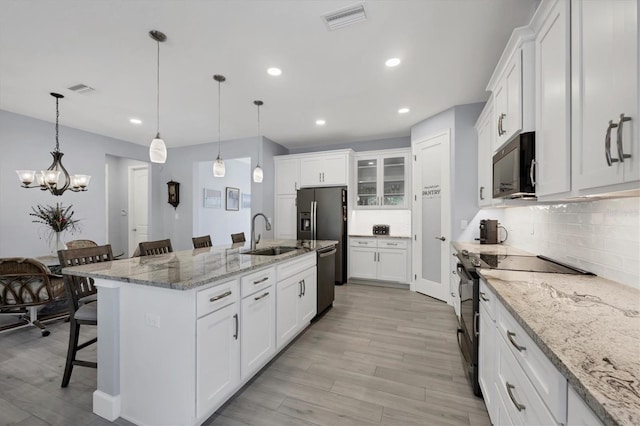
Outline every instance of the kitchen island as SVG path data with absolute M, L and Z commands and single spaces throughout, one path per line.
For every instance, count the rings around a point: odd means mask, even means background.
M 335 245 L 336 241 L 270 241 L 258 245 L 260 249 L 276 246 L 291 248 L 274 255 L 254 255 L 246 253 L 247 247 L 234 245 L 174 252 L 165 255 L 142 257 L 63 269 L 64 273 L 93 278 L 99 290 L 98 319 L 98 367 L 97 388 L 93 396 L 93 412 L 111 421 L 121 417 L 136 424 L 173 425 L 199 425 L 205 420 L 307 326 L 316 313 L 316 251 Z
M 540 378 L 555 368 L 564 380 L 564 390 L 559 391 L 558 398 L 550 398 L 544 403 L 558 404 L 557 411 L 567 419 L 566 424 L 585 424 L 576 415 L 576 404 L 584 402 L 601 423 L 608 425 L 640 425 L 640 291 L 597 276 L 574 275 L 479 268 L 481 303 L 493 307 L 480 312 L 480 341 L 490 339 L 490 335 L 483 335 L 484 314 L 494 315 L 496 325 L 495 343 L 488 348 L 499 359 L 500 331 L 508 331 L 521 347 L 517 348 L 507 335 L 506 341 L 509 349 L 518 356 L 517 360 L 542 398 L 552 395 L 554 386 Z M 453 242 L 455 250 L 481 254 L 531 256 L 531 253 L 506 245 L 483 245 L 465 242 Z M 486 359 L 480 364 L 481 370 L 488 365 L 495 377 L 500 376 L 502 360 Z M 539 367 L 528 367 L 538 352 L 549 361 L 537 359 Z M 523 390 L 512 387 L 514 399 L 526 397 Z M 523 413 L 536 409 L 530 406 L 517 411 Z M 524 331 L 525 336 L 516 335 L 516 327 Z M 495 386 L 504 387 L 501 379 Z M 512 403 L 505 398 L 506 407 Z M 531 344 L 523 344 L 525 338 Z M 491 416 L 492 408 L 488 407 Z

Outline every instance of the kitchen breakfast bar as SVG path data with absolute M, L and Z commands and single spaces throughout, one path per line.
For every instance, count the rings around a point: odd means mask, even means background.
M 93 412 L 111 421 L 121 417 L 136 424 L 175 425 L 200 425 L 307 326 L 316 313 L 316 251 L 335 245 L 335 241 L 271 241 L 259 245 L 261 254 L 248 254 L 244 246 L 221 246 L 175 252 L 164 255 L 141 257 L 63 269 L 63 273 L 93 278 L 99 290 L 98 319 L 98 360 L 97 389 L 93 395 Z

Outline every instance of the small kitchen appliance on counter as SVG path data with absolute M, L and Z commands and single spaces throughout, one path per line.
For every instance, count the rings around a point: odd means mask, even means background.
M 373 235 L 377 235 L 388 236 L 390 231 L 390 227 L 389 225 L 377 224 L 378 225 L 373 225 L 373 229 L 372 231 Z
M 486 219 L 482 219 L 479 226 L 480 234 L 479 240 L 481 244 L 497 244 L 503 241 L 499 241 L 498 233 L 498 229 L 499 225 L 497 220 Z

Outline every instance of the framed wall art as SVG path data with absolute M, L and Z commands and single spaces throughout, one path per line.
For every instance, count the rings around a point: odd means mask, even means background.
M 225 206 L 226 210 L 234 211 L 238 211 L 239 209 L 240 196 L 240 192 L 238 188 L 226 187 L 226 202 Z
M 221 208 L 222 204 L 222 194 L 220 190 L 216 190 L 207 188 L 203 188 L 203 207 L 208 208 Z
M 241 207 L 244 209 L 250 209 L 251 207 L 251 194 L 249 193 L 242 193 L 242 202 Z

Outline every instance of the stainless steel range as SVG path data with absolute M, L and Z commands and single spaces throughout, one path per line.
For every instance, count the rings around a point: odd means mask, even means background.
M 479 277 L 477 269 L 491 269 L 570 274 L 595 275 L 593 273 L 567 265 L 543 256 L 528 256 L 468 253 L 465 249 L 457 254 L 459 261 L 457 268 L 457 272 L 460 278 L 459 293 L 461 304 L 460 326 L 457 331 L 458 341 L 464 360 L 465 370 L 470 380 L 475 395 L 482 396 L 478 380 L 478 358 L 479 326 Z

